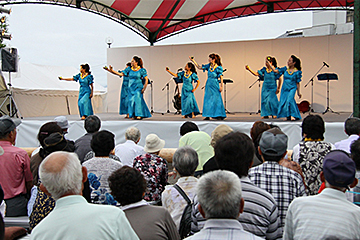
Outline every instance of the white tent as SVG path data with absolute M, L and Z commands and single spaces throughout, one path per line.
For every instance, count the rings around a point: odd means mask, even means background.
M 19 68 L 17 73 L 11 73 L 11 80 L 13 88 L 13 95 L 20 112 L 23 117 L 47 116 L 78 114 L 78 107 L 77 103 L 79 90 L 79 82 L 59 81 L 58 76 L 71 77 L 79 73 L 79 70 L 73 67 L 53 66 L 40 65 L 24 62 L 19 62 Z M 107 100 L 106 102 L 107 93 L 106 89 L 97 83 L 95 78 L 94 89 L 94 96 L 92 99 L 94 113 L 107 112 Z M 7 82 L 9 82 L 9 72 L 2 72 Z

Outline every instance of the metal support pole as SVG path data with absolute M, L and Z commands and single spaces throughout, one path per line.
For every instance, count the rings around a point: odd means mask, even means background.
M 353 43 L 353 62 L 353 113 L 354 117 L 360 117 L 360 1 L 354 1 L 354 22 Z

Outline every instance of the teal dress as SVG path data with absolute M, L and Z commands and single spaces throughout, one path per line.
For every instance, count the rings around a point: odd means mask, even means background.
M 268 73 L 265 66 L 260 70 L 258 70 L 258 74 L 264 78 L 264 79 L 261 92 L 261 116 L 277 116 L 278 112 L 278 108 L 279 102 L 276 93 L 277 88 L 277 84 L 276 80 L 281 77 L 281 74 L 278 74 L 272 71 Z
M 200 114 L 196 100 L 193 91 L 192 93 L 193 87 L 192 83 L 198 81 L 198 77 L 196 73 L 193 73 L 188 76 L 187 77 L 185 73 L 186 72 L 182 71 L 178 73 L 177 74 L 179 79 L 183 80 L 183 84 L 181 94 L 181 109 L 182 115 L 189 115 L 191 116 L 193 112 L 196 115 Z
M 127 114 L 128 114 L 128 106 L 129 88 L 129 77 L 126 75 L 124 75 L 121 89 L 120 98 L 120 104 L 119 113 L 120 115 Z M 124 71 L 119 71 L 117 72 L 121 73 Z
M 204 99 L 202 116 L 206 117 L 219 118 L 217 117 L 224 118 L 226 117 L 225 109 L 223 103 L 221 95 L 219 83 L 219 79 L 221 75 L 222 77 L 223 70 L 222 66 L 218 66 L 213 70 L 210 69 L 210 64 L 202 65 L 203 72 L 208 71 L 208 76 L 207 81 L 205 87 L 205 92 Z
M 143 88 L 143 84 L 141 79 L 143 76 L 143 78 L 147 76 L 147 72 L 145 68 L 141 68 L 137 71 L 133 71 L 130 66 L 125 69 L 122 72 L 129 77 L 129 84 L 128 107 L 128 113 L 130 118 L 135 117 L 139 117 L 146 118 L 151 117 L 151 114 L 144 100 L 143 95 L 141 91 Z
M 280 103 L 278 112 L 277 116 L 278 118 L 287 117 L 293 117 L 296 119 L 301 119 L 301 117 L 300 112 L 296 103 L 295 99 L 294 99 L 297 88 L 297 83 L 301 82 L 302 75 L 302 71 L 299 70 L 295 72 L 290 75 L 287 70 L 287 67 L 283 67 L 278 69 L 280 74 L 284 74 L 283 81 L 280 98 Z
M 80 77 L 80 73 L 74 76 L 73 77 L 74 81 L 79 82 L 80 86 L 79 92 L 78 105 L 80 116 L 80 117 L 93 115 L 93 110 L 90 96 L 91 92 L 91 90 L 90 85 L 94 82 L 93 79 L 94 79 L 92 75 L 90 75 L 90 74 L 83 78 Z

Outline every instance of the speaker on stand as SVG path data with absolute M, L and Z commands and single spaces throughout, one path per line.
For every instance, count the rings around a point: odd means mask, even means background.
M 5 99 L 0 106 L 0 110 L 2 108 L 5 103 L 9 100 L 9 103 L 7 107 L 9 112 L 8 116 L 13 117 L 15 116 L 22 119 L 23 118 L 16 104 L 13 94 L 11 80 L 11 72 L 17 72 L 18 68 L 18 56 L 17 49 L 15 48 L 4 48 L 2 49 L 1 50 L 1 70 L 4 72 L 8 72 L 9 74 L 9 81 L 8 85 L 9 87 L 9 91 Z

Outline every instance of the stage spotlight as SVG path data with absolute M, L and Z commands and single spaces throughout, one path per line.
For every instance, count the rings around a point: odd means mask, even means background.
M 6 21 L 6 17 L 4 15 L 0 20 L 1 23 L 4 23 Z
M 4 13 L 9 14 L 11 13 L 11 9 L 7 9 L 7 8 L 0 7 L 0 13 Z

